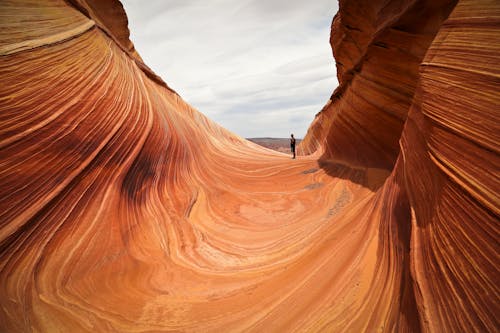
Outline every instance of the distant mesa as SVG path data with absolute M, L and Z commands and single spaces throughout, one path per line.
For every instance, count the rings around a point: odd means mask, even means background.
M 264 137 L 262 138 L 248 138 L 246 139 L 250 141 L 267 148 L 281 152 L 291 153 L 290 152 L 290 138 L 276 138 Z M 303 140 L 301 139 L 296 138 L 296 145 L 301 144 L 299 143 Z

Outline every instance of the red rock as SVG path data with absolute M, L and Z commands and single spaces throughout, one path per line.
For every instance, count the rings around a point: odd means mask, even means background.
M 129 39 L 125 12 L 118 1 L 47 1 L 0 2 L 0 198 L 0 331 L 100 331 L 385 331 L 497 331 L 498 325 L 499 164 L 498 143 L 500 5 L 486 1 L 342 1 L 333 23 L 331 42 L 337 62 L 340 86 L 316 118 L 298 149 L 305 155 L 296 159 L 255 145 L 223 129 L 189 106 L 144 64 Z

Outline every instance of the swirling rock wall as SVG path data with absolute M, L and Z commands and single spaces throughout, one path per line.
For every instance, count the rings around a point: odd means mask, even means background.
M 389 191 L 391 197 L 383 200 L 392 204 L 383 209 L 392 212 L 396 202 L 399 214 L 408 209 L 412 217 L 399 215 L 395 224 L 399 241 L 410 250 L 410 259 L 405 256 L 396 264 L 404 267 L 401 290 L 405 291 L 402 303 L 418 309 L 419 321 L 411 324 L 425 331 L 498 331 L 499 290 L 498 286 L 499 220 L 500 165 L 498 144 L 500 131 L 498 106 L 500 102 L 499 85 L 500 6 L 497 2 L 483 1 L 383 2 L 341 2 L 339 11 L 332 24 L 331 44 L 336 58 L 340 85 L 312 124 L 301 148 L 304 153 L 321 152 L 320 162 L 328 171 L 330 163 L 343 163 L 368 167 L 374 165 L 394 170 L 382 189 Z M 400 321 L 398 331 L 410 326 Z M 382 221 L 393 221 L 385 216 Z
M 342 1 L 333 25 L 332 41 L 341 84 L 312 125 L 300 149 L 311 154 L 292 162 L 287 156 L 256 146 L 221 128 L 188 105 L 144 64 L 128 38 L 127 19 L 118 1 L 0 1 L 0 198 L 0 331 L 88 332 L 103 331 L 278 331 L 496 331 L 499 326 L 498 252 L 499 236 L 498 82 L 500 5 L 490 1 L 410 1 L 406 2 Z
M 399 140 L 415 90 L 418 79 L 419 65 L 435 35 L 455 4 L 456 0 L 432 1 L 396 0 L 394 1 L 340 1 L 339 5 L 340 11 L 332 22 L 331 43 L 336 62 L 339 86 L 334 92 L 329 102 L 317 116 L 310 128 L 301 148 L 304 153 L 310 153 L 320 148 L 324 149 L 322 158 L 340 160 L 351 164 L 381 168 L 392 169 L 399 152 Z
M 499 225 L 500 161 L 499 157 L 500 113 L 499 75 L 500 53 L 500 7 L 498 2 L 478 1 L 461 1 L 455 8 L 436 36 L 420 66 L 420 78 L 401 142 L 405 178 L 412 208 L 412 267 L 418 288 L 416 295 L 421 316 L 429 330 L 439 331 L 446 327 L 449 331 L 494 331 L 499 329 L 498 311 L 499 307 L 499 276 L 498 256 L 500 248 Z

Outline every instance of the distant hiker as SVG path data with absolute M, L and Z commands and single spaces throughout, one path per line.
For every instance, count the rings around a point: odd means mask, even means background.
M 293 155 L 292 159 L 293 158 L 294 159 L 296 158 L 295 147 L 296 141 L 293 134 L 291 134 L 290 145 L 291 151 Z

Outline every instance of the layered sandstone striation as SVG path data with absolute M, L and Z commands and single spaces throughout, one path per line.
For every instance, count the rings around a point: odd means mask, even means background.
M 430 44 L 457 1 L 407 0 L 405 1 L 340 1 L 341 12 L 336 15 L 332 23 L 331 44 L 336 61 L 339 86 L 334 92 L 329 102 L 312 123 L 302 149 L 306 153 L 310 153 L 320 148 L 324 149 L 323 158 L 341 160 L 350 164 L 367 165 L 379 168 L 392 169 L 399 153 L 399 141 L 415 91 L 418 80 L 419 68 Z
M 428 331 L 432 332 L 497 331 L 499 307 L 499 148 L 500 5 L 494 1 L 340 1 L 340 9 L 333 22 L 331 44 L 336 58 L 340 85 L 315 119 L 299 148 L 304 156 L 292 162 L 289 156 L 260 147 L 225 130 L 188 105 L 145 65 L 130 41 L 125 12 L 117 0 L 0 1 L 0 197 L 0 331 L 14 332 L 139 331 L 279 331 Z

